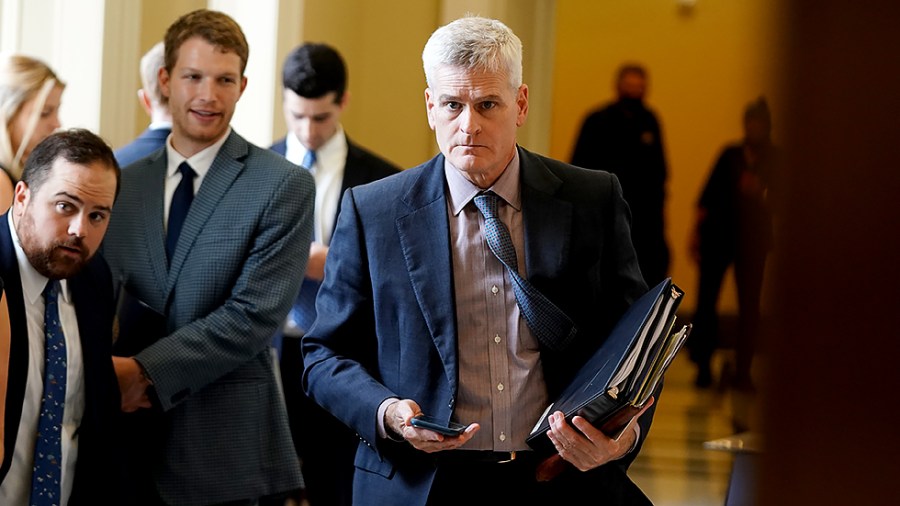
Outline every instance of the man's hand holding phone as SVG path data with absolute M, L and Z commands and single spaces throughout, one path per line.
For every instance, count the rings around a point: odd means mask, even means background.
M 445 424 L 436 418 L 425 415 L 419 415 L 410 419 L 410 425 L 414 427 L 428 429 L 443 435 L 454 437 L 458 436 L 466 430 L 467 426 L 452 421 Z
M 476 422 L 467 426 L 453 423 L 448 424 L 436 419 L 424 415 L 416 402 L 410 399 L 404 399 L 389 405 L 385 412 L 385 424 L 415 448 L 430 453 L 458 448 L 470 440 L 480 427 Z

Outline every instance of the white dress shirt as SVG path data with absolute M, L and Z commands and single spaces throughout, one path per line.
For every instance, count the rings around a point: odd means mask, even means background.
M 164 192 L 164 209 L 163 222 L 165 231 L 167 231 L 168 217 L 173 196 L 176 189 L 181 180 L 182 176 L 178 169 L 182 162 L 187 161 L 196 174 L 193 182 L 194 194 L 195 196 L 220 149 L 231 133 L 230 127 L 218 141 L 187 159 L 173 148 L 171 144 L 172 135 L 170 134 L 166 141 L 167 163 L 167 168 Z
M 316 151 L 316 161 L 310 169 L 314 176 L 316 185 L 316 197 L 314 215 L 314 240 L 327 246 L 329 245 L 341 196 L 341 191 L 349 147 L 342 126 L 339 125 L 334 135 Z M 286 137 L 285 157 L 294 164 L 301 165 L 308 150 L 296 137 L 293 133 L 289 132 Z

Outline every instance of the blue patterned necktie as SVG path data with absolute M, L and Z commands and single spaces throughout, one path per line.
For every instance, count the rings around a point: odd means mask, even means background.
M 186 217 L 194 196 L 193 179 L 197 176 L 195 172 L 185 160 L 179 165 L 178 169 L 181 173 L 182 177 L 173 195 L 170 210 L 167 227 L 166 246 L 167 259 L 170 264 L 174 254 L 175 248 Z
M 550 349 L 557 350 L 565 348 L 574 336 L 576 331 L 573 323 L 565 313 L 544 296 L 527 280 L 518 273 L 517 256 L 508 228 L 499 218 L 497 211 L 499 197 L 491 191 L 475 196 L 474 202 L 485 218 L 485 237 L 492 252 L 504 265 L 507 269 L 521 313 L 532 332 L 539 341 Z
M 313 150 L 308 150 L 304 156 L 302 163 L 302 166 L 311 172 L 313 169 L 313 167 L 316 162 L 317 158 L 316 152 Z
M 62 450 L 61 446 L 62 424 L 66 393 L 66 341 L 60 324 L 58 306 L 58 295 L 60 286 L 58 280 L 50 280 L 43 293 L 45 301 L 44 323 L 45 337 L 45 357 L 44 384 L 35 449 L 30 505 L 35 506 L 59 505 L 61 501 L 60 493 L 61 463 Z

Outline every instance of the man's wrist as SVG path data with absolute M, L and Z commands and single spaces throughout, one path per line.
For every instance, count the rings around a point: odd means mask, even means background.
M 147 373 L 146 369 L 144 367 L 137 359 L 133 359 L 138 369 L 141 381 L 151 385 L 154 383 Z

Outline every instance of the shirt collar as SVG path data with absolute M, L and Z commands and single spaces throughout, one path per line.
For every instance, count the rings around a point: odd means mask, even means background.
M 187 161 L 197 175 L 198 179 L 202 179 L 209 170 L 217 155 L 221 147 L 229 137 L 231 132 L 231 127 L 229 127 L 223 136 L 213 144 L 190 157 L 186 158 L 179 153 L 172 147 L 171 140 L 173 134 L 170 134 L 166 141 L 167 163 L 167 176 L 171 177 L 175 175 L 179 166 L 183 161 Z
M 33 305 L 40 298 L 49 279 L 34 269 L 23 250 L 13 222 L 13 211 L 8 212 L 8 224 L 15 251 L 22 285 L 24 299 Z M 66 279 L 60 281 L 60 294 L 66 303 L 70 303 L 70 298 Z
M 463 209 L 475 196 L 484 191 L 463 176 L 461 171 L 453 166 L 445 156 L 444 170 L 450 196 L 453 215 L 457 216 Z M 521 209 L 520 175 L 520 160 L 517 148 L 515 149 L 514 156 L 495 183 L 488 189 L 498 195 L 512 207 L 517 210 Z
M 154 121 L 149 124 L 148 129 L 151 130 L 156 130 L 167 129 L 171 130 L 172 126 L 171 121 Z
M 316 152 L 317 166 L 317 171 L 323 160 L 329 160 L 335 155 L 346 154 L 348 149 L 347 141 L 341 124 L 338 124 L 336 131 Z M 306 154 L 309 151 L 296 136 L 293 132 L 288 132 L 286 138 L 285 157 L 293 163 L 300 165 Z M 326 165 L 325 170 L 329 169 Z

